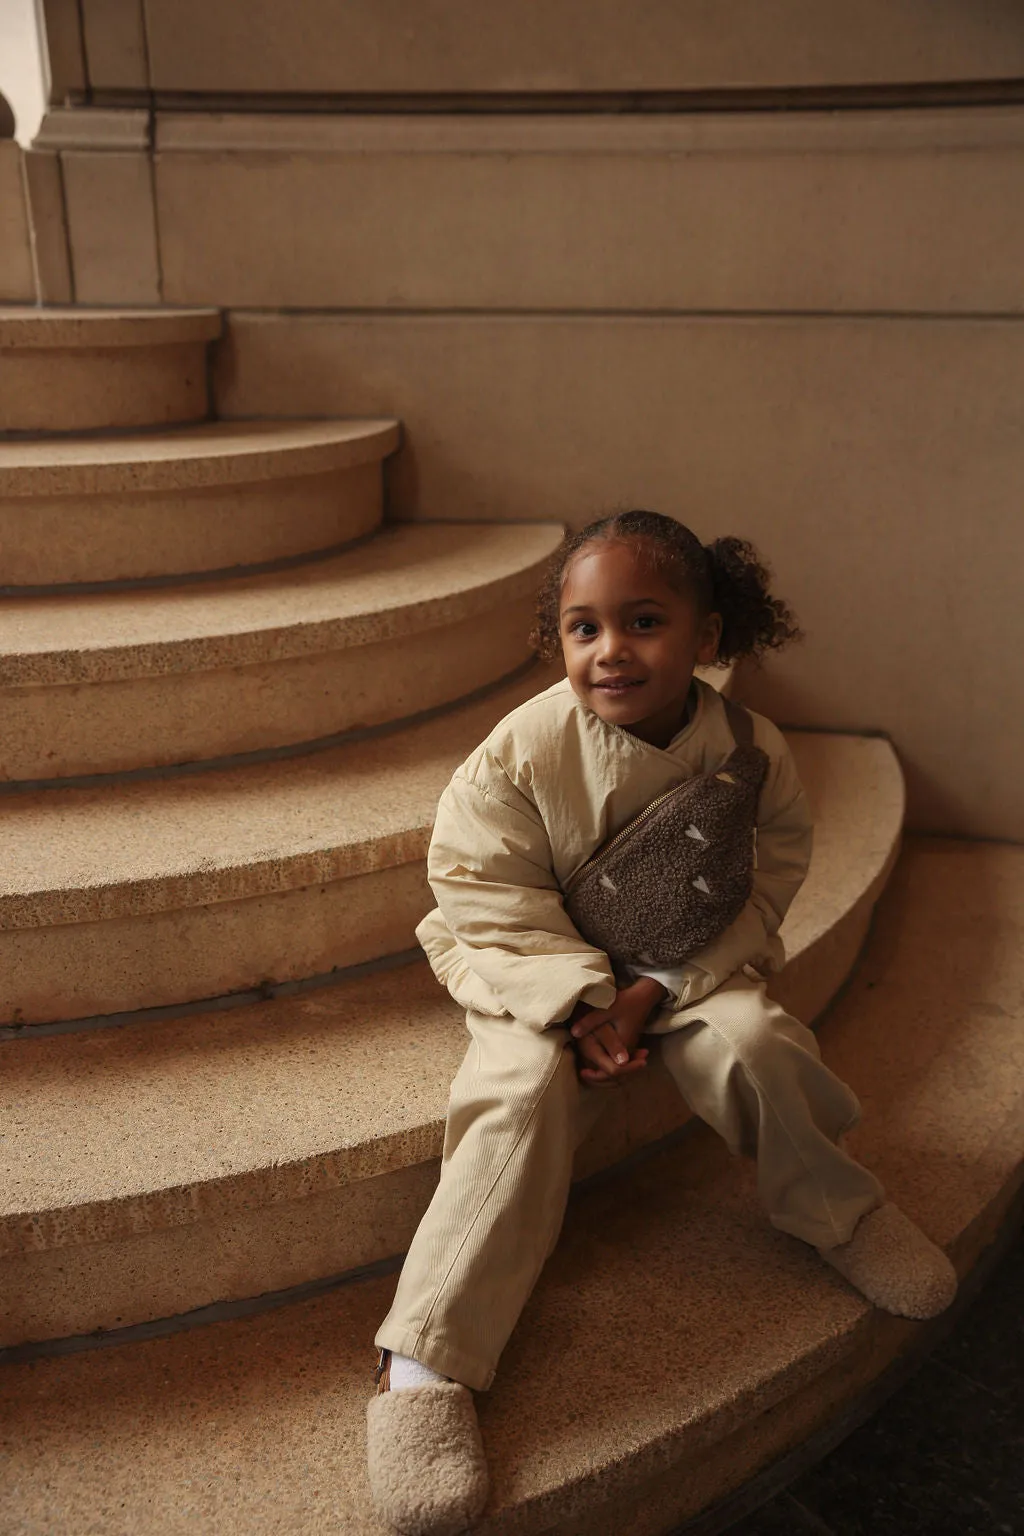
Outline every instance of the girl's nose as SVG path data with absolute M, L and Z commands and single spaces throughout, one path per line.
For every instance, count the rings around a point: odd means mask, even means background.
M 607 628 L 602 635 L 598 655 L 599 663 L 607 665 L 612 665 L 621 662 L 629 653 L 628 636 L 623 632 Z

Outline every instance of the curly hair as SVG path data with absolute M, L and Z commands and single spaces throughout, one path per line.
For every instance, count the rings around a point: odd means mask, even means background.
M 770 573 L 749 541 L 724 536 L 704 547 L 692 531 L 676 520 L 651 511 L 628 510 L 605 517 L 565 537 L 553 555 L 538 592 L 535 623 L 529 642 L 541 660 L 555 660 L 561 653 L 559 610 L 561 593 L 568 567 L 585 546 L 596 541 L 617 541 L 632 546 L 673 589 L 693 597 L 701 614 L 720 613 L 723 628 L 716 662 L 722 665 L 744 657 L 760 658 L 764 653 L 803 637 L 789 606 L 769 593 Z

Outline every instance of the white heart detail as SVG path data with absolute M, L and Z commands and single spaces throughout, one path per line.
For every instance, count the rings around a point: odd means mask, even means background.
M 735 784 L 736 782 L 732 775 L 726 772 L 718 772 L 715 776 L 719 781 L 730 784 Z
M 703 835 L 695 825 L 691 824 L 685 831 L 685 835 L 690 838 L 702 842 L 707 842 Z
M 701 891 L 706 894 L 710 894 L 710 889 L 703 877 L 701 876 L 695 879 L 691 882 L 693 887 Z

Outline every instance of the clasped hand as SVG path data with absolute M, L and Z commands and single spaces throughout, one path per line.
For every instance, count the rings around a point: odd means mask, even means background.
M 667 995 L 666 989 L 651 977 L 641 977 L 628 986 L 618 989 L 614 1003 L 606 1009 L 596 1009 L 582 1003 L 577 1006 L 570 1022 L 570 1031 L 579 1066 L 580 1081 L 589 1087 L 609 1087 L 646 1067 L 649 1051 L 638 1044 L 651 1014 Z

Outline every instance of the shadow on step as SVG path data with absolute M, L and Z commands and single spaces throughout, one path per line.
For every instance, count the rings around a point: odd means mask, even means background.
M 1024 1291 L 1024 1240 L 1018 1223 L 968 1311 L 911 1378 L 862 1425 L 856 1413 L 832 1431 L 833 1440 L 849 1435 L 819 1463 L 800 1475 L 798 1467 L 772 1469 L 746 1495 L 747 1505 L 786 1472 L 797 1481 L 754 1512 L 736 1519 L 739 1505 L 684 1527 L 679 1536 L 805 1536 L 900 1536 L 919 1532 L 934 1536 L 1017 1536 L 1024 1507 L 1024 1381 L 1018 1365 L 1024 1354 L 1024 1318 L 1019 1301 Z

